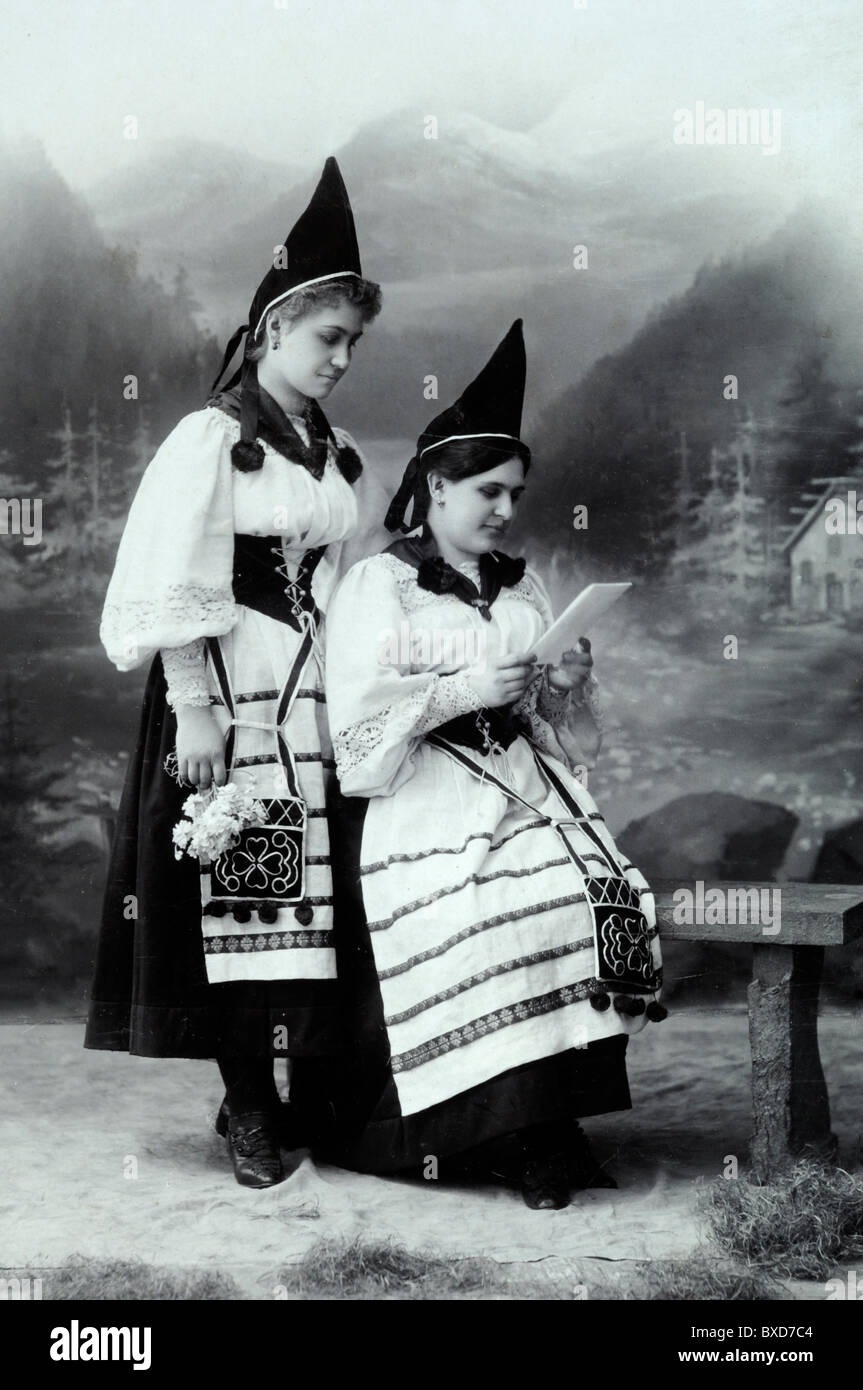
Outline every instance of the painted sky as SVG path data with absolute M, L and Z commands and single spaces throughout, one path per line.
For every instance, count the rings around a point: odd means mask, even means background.
M 673 111 L 700 101 L 720 107 L 755 106 L 783 110 L 779 178 L 801 192 L 847 192 L 856 200 L 863 141 L 863 5 L 854 0 L 600 0 L 367 0 L 81 0 L 5 0 L 0 52 L 3 133 L 36 135 L 62 174 L 76 187 L 86 186 L 159 142 L 180 137 L 210 139 L 289 163 L 316 168 L 322 150 L 338 149 L 365 122 L 407 106 L 442 119 L 460 109 L 527 137 L 546 156 L 575 161 L 645 137 L 671 144 Z M 123 121 L 130 114 L 138 118 L 138 143 L 123 138 Z M 758 177 L 760 153 L 752 150 L 745 177 Z

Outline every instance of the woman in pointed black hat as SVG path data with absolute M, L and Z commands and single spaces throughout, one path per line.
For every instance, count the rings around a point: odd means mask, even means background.
M 499 549 L 523 490 L 531 456 L 520 435 L 525 366 L 521 321 L 517 321 L 478 377 L 424 432 L 386 521 L 407 534 L 381 554 L 355 564 L 340 585 L 328 615 L 327 694 L 340 787 L 332 823 L 340 979 L 348 991 L 351 1050 L 332 1085 L 336 1129 L 322 1151 L 346 1166 L 374 1172 L 489 1169 L 518 1180 L 531 1207 L 562 1207 L 574 1186 L 613 1185 L 598 1169 L 577 1118 L 629 1107 L 624 1055 L 628 1035 L 665 1013 L 658 1001 L 660 963 L 652 896 L 643 877 L 619 851 L 589 793 L 572 774 L 573 763 L 591 764 L 599 742 L 590 654 L 575 650 L 557 667 L 537 667 L 529 652 L 551 620 L 548 598 L 537 575 Z
M 238 1182 L 265 1187 L 282 1178 L 273 1057 L 316 1059 L 340 1048 L 332 926 L 332 892 L 325 796 L 332 769 L 322 674 L 322 617 L 338 574 L 371 544 L 363 531 L 379 498 L 348 434 L 331 428 L 320 406 L 347 368 L 364 327 L 380 310 L 380 289 L 362 276 L 352 213 L 338 165 L 330 158 L 308 206 L 277 253 L 252 302 L 248 323 L 231 338 L 214 390 L 245 334 L 244 364 L 222 391 L 179 423 L 149 465 L 132 506 L 105 604 L 100 635 L 110 658 L 123 671 L 152 659 L 138 746 L 127 777 L 109 874 L 85 1046 L 155 1057 L 217 1058 L 227 1091 L 216 1125 L 226 1136 Z

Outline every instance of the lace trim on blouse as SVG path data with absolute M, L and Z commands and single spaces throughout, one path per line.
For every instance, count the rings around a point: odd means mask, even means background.
M 202 637 L 182 647 L 162 648 L 161 655 L 167 686 L 167 702 L 173 709 L 178 705 L 200 707 L 210 707 L 210 694 L 207 676 L 205 643 Z
M 157 600 L 126 600 L 121 604 L 106 602 L 102 617 L 102 641 L 110 649 L 119 649 L 130 662 L 137 660 L 134 639 L 129 636 L 130 630 L 139 634 L 146 634 L 158 628 L 163 642 L 168 639 L 166 646 L 183 646 L 189 635 L 190 613 L 194 615 L 194 626 L 210 630 L 213 635 L 230 630 L 236 619 L 236 607 L 232 591 L 223 588 L 200 585 L 173 585 L 161 592 Z
M 405 613 L 410 614 L 428 606 L 445 604 L 465 606 L 462 600 L 454 594 L 440 594 L 421 588 L 417 582 L 417 571 L 413 566 L 395 556 L 384 553 L 373 557 L 373 563 L 389 571 L 396 582 L 400 604 Z M 511 597 L 529 603 L 538 611 L 542 611 L 540 600 L 526 575 L 518 584 L 503 589 L 497 601 Z M 457 568 L 475 582 L 478 578 L 478 566 L 465 563 Z
M 453 718 L 481 707 L 482 702 L 467 677 L 462 672 L 445 676 L 432 676 L 428 684 L 421 686 L 384 707 L 371 716 L 347 727 L 334 736 L 333 745 L 338 773 L 342 780 L 374 754 L 385 739 L 390 745 L 409 738 L 421 739 L 424 734 Z

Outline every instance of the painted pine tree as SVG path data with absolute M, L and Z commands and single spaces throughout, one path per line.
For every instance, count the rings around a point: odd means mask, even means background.
M 4 533 L 0 535 L 0 600 L 7 607 L 25 602 L 28 594 L 28 581 L 32 572 L 29 565 L 36 547 L 24 545 L 21 536 Z M 23 498 L 33 498 L 34 484 L 22 482 L 15 469 L 13 456 L 8 449 L 0 449 L 0 504 Z
M 768 599 L 768 580 L 773 562 L 768 543 L 764 498 L 756 488 L 760 472 L 757 424 L 751 416 L 738 423 L 727 449 L 711 448 L 707 491 L 691 510 L 692 523 L 688 538 L 676 550 L 672 558 L 672 582 L 683 587 L 691 608 L 700 617 L 711 621 L 735 612 L 750 613 L 762 609 Z
M 0 937 L 0 977 L 13 979 L 29 955 L 29 944 L 37 938 L 36 928 L 43 923 L 45 908 L 43 895 L 50 876 L 50 867 L 38 825 L 39 808 L 55 802 L 51 789 L 56 779 L 56 770 L 40 761 L 42 750 L 27 730 L 12 678 L 7 675 L 0 693 L 0 880 L 3 884 L 6 909 L 12 914 L 7 929 Z
M 86 429 L 76 432 L 68 405 L 64 406 L 61 427 L 50 436 L 57 442 L 57 452 L 44 463 L 50 479 L 45 506 L 45 583 L 61 600 L 103 592 L 127 506 L 125 475 L 114 463 L 120 452 L 94 398 L 89 407 Z

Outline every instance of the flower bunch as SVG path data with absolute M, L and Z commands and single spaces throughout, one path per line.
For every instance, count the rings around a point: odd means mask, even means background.
M 184 852 L 204 863 L 213 862 L 229 848 L 239 843 L 240 831 L 250 826 L 266 823 L 266 810 L 262 803 L 256 799 L 250 789 L 231 784 L 190 795 L 183 806 L 183 819 L 174 827 L 173 836 L 175 859 L 181 859 Z

